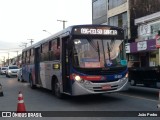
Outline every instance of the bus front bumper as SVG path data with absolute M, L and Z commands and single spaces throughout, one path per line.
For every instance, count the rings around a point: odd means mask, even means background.
M 94 83 L 90 81 L 86 81 L 86 80 L 82 83 L 80 83 L 76 81 L 73 83 L 72 90 L 72 95 L 74 96 L 81 95 L 96 94 L 110 93 L 112 92 L 123 91 L 128 90 L 128 86 L 129 86 L 128 82 L 128 78 L 124 77 L 125 78 L 119 79 L 120 80 L 114 82 L 98 83 Z

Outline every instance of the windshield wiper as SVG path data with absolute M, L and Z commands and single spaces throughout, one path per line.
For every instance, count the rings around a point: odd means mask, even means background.
M 97 48 L 96 45 L 91 41 L 93 40 L 87 39 L 89 43 L 94 49 L 97 53 Z
M 99 60 L 100 62 L 100 51 L 99 46 L 99 42 L 97 40 L 97 49 Z
M 107 48 L 109 60 L 111 60 L 110 52 L 112 52 L 114 44 L 115 44 L 115 40 L 111 40 L 110 44 L 110 46 L 108 41 L 107 43 Z
M 97 47 L 91 39 L 87 39 L 89 43 L 98 54 L 98 58 L 100 62 L 100 53 L 99 44 L 97 40 Z
M 112 46 L 111 48 L 108 41 L 107 44 L 107 53 L 108 51 L 109 62 L 111 59 L 110 53 L 112 50 L 114 45 L 114 41 L 113 40 Z M 102 39 L 102 44 L 103 52 L 104 64 L 105 68 L 107 64 L 106 61 L 105 51 L 104 48 L 104 43 Z
M 110 50 L 111 52 L 108 41 L 107 43 L 107 46 L 109 59 L 110 61 Z
M 104 64 L 105 68 L 106 66 L 106 59 L 104 47 L 104 43 L 102 39 L 102 44 L 103 52 Z

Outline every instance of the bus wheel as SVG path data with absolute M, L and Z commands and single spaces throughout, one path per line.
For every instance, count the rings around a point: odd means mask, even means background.
M 136 81 L 132 79 L 130 82 L 131 87 L 132 86 L 135 86 L 136 85 Z
M 35 87 L 35 85 L 33 85 L 33 81 L 31 76 L 30 74 L 29 80 L 30 86 L 33 90 Z
M 54 86 L 54 92 L 55 96 L 59 98 L 63 98 L 63 96 L 61 92 L 60 91 L 60 84 L 56 78 Z

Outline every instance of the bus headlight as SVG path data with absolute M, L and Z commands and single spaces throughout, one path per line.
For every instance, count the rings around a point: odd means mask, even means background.
M 77 75 L 73 78 L 77 81 L 81 81 L 82 80 L 80 76 L 78 75 Z
M 78 82 L 83 83 L 84 81 L 80 76 L 76 74 L 72 74 L 74 80 L 76 80 Z

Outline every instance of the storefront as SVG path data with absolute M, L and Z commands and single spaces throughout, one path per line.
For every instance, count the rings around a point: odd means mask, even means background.
M 159 62 L 159 51 L 156 47 L 156 41 L 155 39 L 152 39 L 148 40 L 137 42 L 126 44 L 126 50 L 128 62 L 128 67 L 151 67 L 160 65 Z

